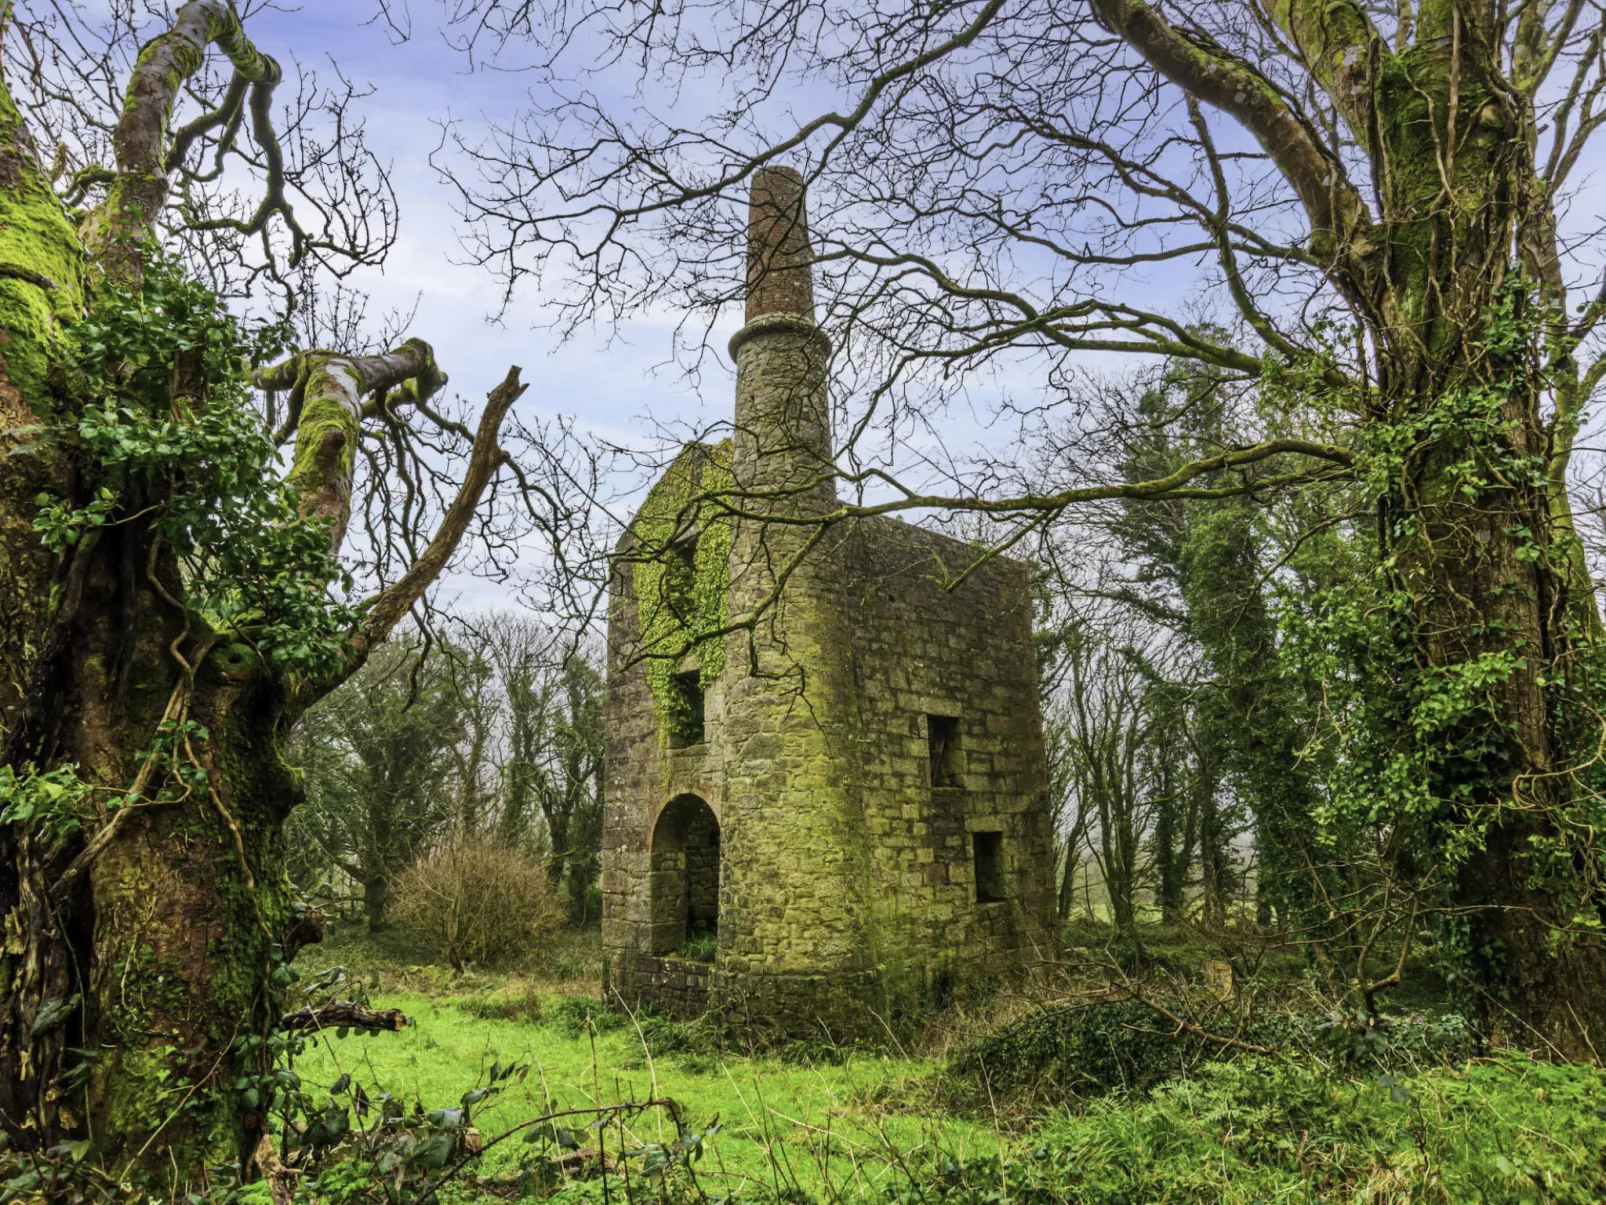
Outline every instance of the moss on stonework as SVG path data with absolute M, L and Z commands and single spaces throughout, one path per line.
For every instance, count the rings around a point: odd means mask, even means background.
M 633 577 L 648 678 L 662 735 L 668 736 L 700 721 L 700 699 L 693 699 L 680 678 L 680 665 L 687 652 L 696 654 L 699 691 L 706 692 L 724 669 L 724 639 L 712 638 L 728 621 L 729 559 L 732 521 L 729 509 L 732 445 L 728 439 L 715 446 L 689 443 L 649 493 L 632 525 L 637 557 Z M 686 556 L 688 542 L 695 540 L 693 554 Z

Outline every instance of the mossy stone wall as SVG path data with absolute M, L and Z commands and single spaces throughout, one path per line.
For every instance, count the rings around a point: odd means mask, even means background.
M 739 372 L 731 479 L 744 514 L 730 522 L 723 621 L 757 620 L 726 635 L 717 675 L 699 655 L 706 695 L 704 743 L 681 749 L 665 737 L 674 712 L 663 705 L 650 649 L 663 640 L 667 569 L 646 555 L 688 521 L 687 499 L 706 494 L 708 452 L 691 450 L 668 471 L 617 560 L 610 609 L 608 793 L 604 843 L 604 935 L 610 987 L 627 999 L 685 1011 L 688 997 L 661 955 L 665 900 L 651 853 L 657 816 L 677 797 L 693 793 L 708 803 L 720 826 L 719 951 L 706 988 L 710 1004 L 741 1025 L 801 1033 L 879 1031 L 884 1018 L 1052 956 L 1052 848 L 1028 586 L 1024 565 L 998 558 L 950 591 L 947 579 L 976 555 L 966 544 L 889 519 L 838 525 L 803 555 L 813 527 L 792 522 L 831 508 L 824 338 L 799 316 L 771 314 L 752 322 L 734 343 Z M 1002 899 L 977 900 L 974 832 L 1000 834 Z M 957 720 L 951 786 L 932 783 L 928 716 Z M 710 632 L 680 606 L 676 633 Z

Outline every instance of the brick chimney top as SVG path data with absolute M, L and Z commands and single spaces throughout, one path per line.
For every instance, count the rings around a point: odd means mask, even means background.
M 766 314 L 781 313 L 799 314 L 812 319 L 814 312 L 811 265 L 813 256 L 808 233 L 803 178 L 797 170 L 785 167 L 764 167 L 754 175 L 751 190 L 747 276 L 749 285 L 745 319 L 749 322 Z

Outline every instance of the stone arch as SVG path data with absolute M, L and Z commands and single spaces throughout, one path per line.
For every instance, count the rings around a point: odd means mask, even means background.
M 701 796 L 684 793 L 670 800 L 659 814 L 651 836 L 650 862 L 651 953 L 671 954 L 689 938 L 718 934 L 720 857 L 720 824 L 714 811 Z

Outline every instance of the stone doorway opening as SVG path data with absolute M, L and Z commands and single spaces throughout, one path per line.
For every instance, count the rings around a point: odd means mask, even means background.
M 654 828 L 651 845 L 651 880 L 652 954 L 676 954 L 711 961 L 717 948 L 720 859 L 719 820 L 701 797 L 687 793 L 673 799 L 662 809 Z

